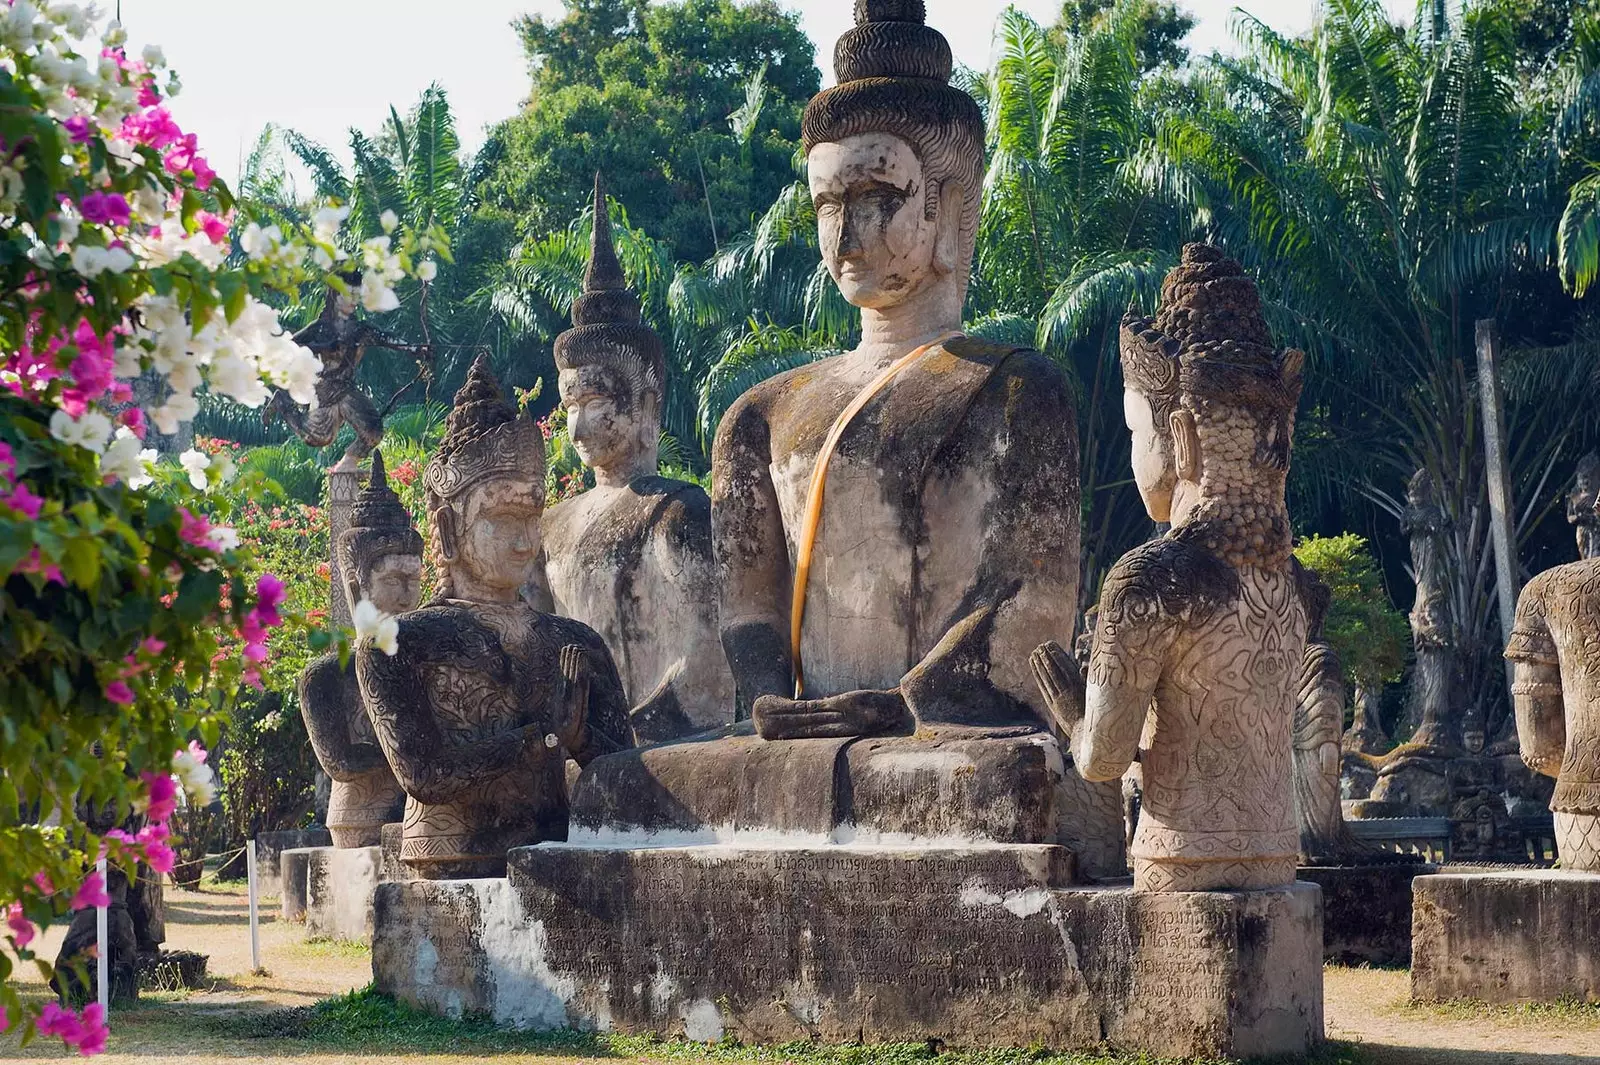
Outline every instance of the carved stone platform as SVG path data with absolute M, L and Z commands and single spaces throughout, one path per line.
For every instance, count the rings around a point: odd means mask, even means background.
M 1469 999 L 1495 1003 L 1573 999 L 1593 1001 L 1600 997 L 1600 874 L 1541 869 L 1514 869 L 1421 876 L 1414 881 L 1412 999 L 1418 1001 Z
M 546 844 L 511 851 L 507 879 L 384 883 L 377 890 L 373 966 L 378 989 L 409 1003 L 452 1015 L 481 1010 L 503 1023 L 536 1028 L 572 1027 L 764 1043 L 807 1038 L 828 1041 L 943 1041 L 953 1046 L 1123 1047 L 1173 1055 L 1300 1053 L 1322 1040 L 1321 890 L 1309 883 L 1254 892 L 1146 894 L 1123 887 L 1073 886 L 1073 860 L 1065 849 L 1047 844 L 915 849 L 865 846 L 596 848 Z
M 304 922 L 308 935 L 314 937 L 369 942 L 373 933 L 373 910 L 374 892 L 381 878 L 383 855 L 381 847 L 337 848 L 329 847 L 287 849 L 282 856 L 282 890 L 280 912 L 283 921 Z
M 1435 866 L 1422 862 L 1410 862 L 1395 854 L 1393 861 L 1378 861 L 1368 864 L 1302 866 L 1298 871 L 1299 880 L 1318 884 L 1322 888 L 1324 960 L 1347 965 L 1405 966 L 1410 962 L 1412 947 L 1413 879 L 1435 871 Z

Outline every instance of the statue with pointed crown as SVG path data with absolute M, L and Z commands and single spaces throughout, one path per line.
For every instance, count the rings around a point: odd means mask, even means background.
M 582 763 L 632 745 L 625 696 L 610 653 L 597 633 L 579 622 L 541 612 L 523 597 L 539 564 L 545 477 L 544 440 L 533 420 L 513 410 L 481 356 L 455 398 L 444 438 L 425 471 L 425 497 L 432 525 L 431 547 L 442 577 L 439 597 L 398 619 L 397 647 L 391 655 L 368 638 L 356 650 L 357 675 L 380 745 L 407 795 L 400 860 L 419 878 L 503 876 L 508 848 L 567 837 L 566 758 Z
M 1170 532 L 1122 556 L 1104 581 L 1084 694 L 1074 665 L 1058 645 L 1046 643 L 1033 656 L 1040 685 L 1070 741 L 1076 767 L 1089 780 L 1117 780 L 1137 758 L 1142 762 L 1143 804 L 1132 850 L 1135 888 L 1159 891 L 1265 888 L 1294 882 L 1299 844 L 1293 788 L 1293 722 L 1307 639 L 1307 618 L 1284 500 L 1295 406 L 1301 390 L 1302 353 L 1274 350 L 1254 284 L 1238 264 L 1208 245 L 1190 244 L 1164 283 L 1156 320 L 1125 317 L 1121 335 L 1125 411 L 1132 438 L 1134 479 L 1152 519 L 1172 523 Z
M 663 741 L 731 721 L 735 705 L 732 678 L 719 640 L 709 498 L 698 484 L 657 475 L 665 365 L 659 338 L 641 319 L 639 299 L 628 289 L 614 250 L 602 178 L 596 174 L 592 247 L 582 293 L 572 305 L 573 327 L 555 339 L 554 355 L 571 444 L 595 475 L 596 487 L 549 509 L 543 519 L 545 570 L 556 613 L 583 621 L 602 635 L 616 660 L 633 712 L 634 730 L 641 741 Z
M 378 743 L 362 701 L 353 659 L 341 664 L 338 654 L 328 654 L 311 661 L 298 682 L 300 707 L 316 757 L 332 782 L 326 822 L 335 846 L 350 848 L 378 845 L 381 826 L 400 819 L 405 796 Z M 369 483 L 357 499 L 349 525 L 336 544 L 350 608 L 367 599 L 383 613 L 398 614 L 415 609 L 419 602 L 423 545 L 406 509 L 388 484 L 381 452 L 374 450 Z

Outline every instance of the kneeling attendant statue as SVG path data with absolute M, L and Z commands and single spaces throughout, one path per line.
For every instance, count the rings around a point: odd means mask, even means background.
M 1076 668 L 1058 646 L 1046 644 L 1033 656 L 1036 675 L 1071 744 L 1076 766 L 1088 780 L 1117 780 L 1138 757 L 1142 762 L 1143 804 L 1132 852 L 1136 888 L 1160 891 L 1263 888 L 1294 882 L 1299 844 L 1292 784 L 1292 725 L 1307 631 L 1284 500 L 1294 410 L 1301 386 L 1302 353 L 1273 350 L 1253 283 L 1237 264 L 1207 245 L 1190 245 L 1164 284 L 1157 320 L 1125 319 L 1122 334 L 1126 416 L 1132 434 L 1134 477 L 1152 519 L 1171 522 L 1171 532 L 1124 555 L 1104 581 L 1090 659 L 1085 705 L 1075 700 Z
M 623 689 L 609 652 L 597 634 L 582 623 L 540 612 L 523 599 L 523 590 L 537 573 L 545 482 L 544 439 L 531 419 L 512 410 L 482 358 L 456 396 L 443 441 L 424 474 L 434 553 L 443 573 L 439 597 L 399 619 L 398 648 L 392 656 L 368 639 L 356 651 L 357 672 L 379 741 L 407 795 L 401 858 L 414 874 L 426 878 L 503 876 L 508 848 L 566 837 L 568 810 L 564 770 L 568 755 L 581 763 L 633 744 Z

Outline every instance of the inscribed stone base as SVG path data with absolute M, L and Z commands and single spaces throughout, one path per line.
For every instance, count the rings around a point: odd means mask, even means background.
M 1445 874 L 1419 877 L 1414 882 L 1412 998 L 1418 1001 L 1472 999 L 1495 1003 L 1573 999 L 1600 1001 L 1600 874 L 1534 869 Z
M 1123 1047 L 1170 1055 L 1301 1053 L 1322 1039 L 1321 890 L 1311 883 L 1251 892 L 1144 894 L 1126 888 L 1074 886 L 1070 853 L 1048 844 L 924 849 L 855 846 L 765 849 L 724 846 L 614 850 L 545 843 L 511 851 L 507 879 L 386 883 L 377 888 L 373 964 L 378 989 L 417 1006 L 453 1015 L 479 1010 L 517 1027 L 598 1029 L 763 1043 L 800 1039 L 830 1041 L 942 1041 L 953 1046 Z
M 1316 883 L 1323 889 L 1323 948 L 1325 961 L 1347 965 L 1403 966 L 1410 963 L 1412 926 L 1412 880 L 1436 868 L 1425 863 L 1398 860 L 1379 864 L 1300 867 L 1299 880 Z
M 285 921 L 304 922 L 309 936 L 358 941 L 370 941 L 373 925 L 373 895 L 380 878 L 383 850 L 377 846 L 362 848 L 337 848 L 329 847 L 292 849 L 284 852 L 281 915 Z
M 257 833 L 256 840 L 258 883 L 262 892 L 269 894 L 279 890 L 281 871 L 281 854 L 287 849 L 329 846 L 333 843 L 327 828 L 317 829 L 295 830 Z M 245 874 L 242 858 L 236 874 L 242 878 Z

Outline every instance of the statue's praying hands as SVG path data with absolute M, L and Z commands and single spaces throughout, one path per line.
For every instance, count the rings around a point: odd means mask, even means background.
M 562 747 L 570 751 L 581 749 L 584 741 L 591 684 L 593 673 L 586 650 L 579 644 L 569 644 L 562 647 L 559 656 L 560 681 L 558 688 L 553 726 L 555 737 Z
M 1030 666 L 1051 717 L 1050 723 L 1061 743 L 1070 747 L 1085 715 L 1086 686 L 1079 664 L 1056 641 L 1048 641 L 1034 650 L 1030 657 Z

